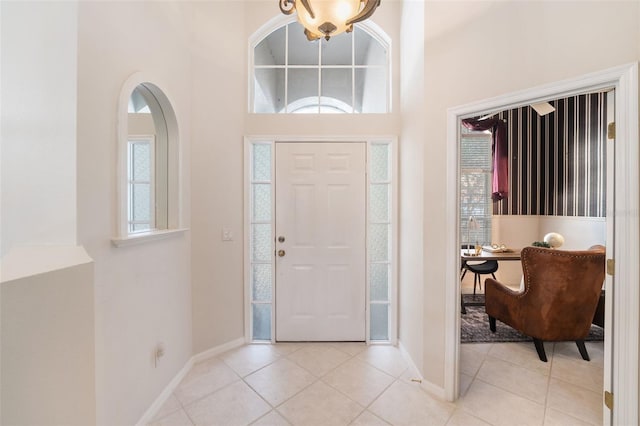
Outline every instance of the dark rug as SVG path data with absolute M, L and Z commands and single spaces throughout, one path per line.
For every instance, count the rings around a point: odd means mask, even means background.
M 461 314 L 461 343 L 482 343 L 505 342 L 514 342 L 533 341 L 532 338 L 522 334 L 509 326 L 499 321 L 496 321 L 496 332 L 492 333 L 489 328 L 489 322 L 484 306 L 466 306 L 467 314 Z M 604 340 L 604 329 L 598 326 L 592 325 L 590 332 L 585 341 L 600 341 Z M 465 302 L 484 302 L 484 294 L 474 295 L 465 293 L 464 298 Z

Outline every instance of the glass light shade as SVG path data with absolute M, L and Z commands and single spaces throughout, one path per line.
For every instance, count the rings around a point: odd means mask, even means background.
M 545 235 L 543 241 L 553 248 L 557 248 L 563 245 L 565 240 L 563 236 L 558 233 L 552 232 Z
M 313 35 L 318 38 L 325 37 L 332 37 L 348 30 L 352 26 L 346 24 L 347 21 L 357 15 L 361 4 L 361 0 L 308 0 L 309 4 L 314 14 L 314 18 L 312 18 L 308 10 L 303 6 L 301 1 L 296 3 L 296 9 L 299 22 Z M 327 22 L 332 24 L 337 28 L 329 33 L 320 28 Z

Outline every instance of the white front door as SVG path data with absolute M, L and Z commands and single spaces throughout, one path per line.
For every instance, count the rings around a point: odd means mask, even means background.
M 276 269 L 276 341 L 364 341 L 366 336 L 365 308 L 366 268 L 366 143 L 276 143 L 276 195 L 275 199 L 276 225 L 275 231 Z

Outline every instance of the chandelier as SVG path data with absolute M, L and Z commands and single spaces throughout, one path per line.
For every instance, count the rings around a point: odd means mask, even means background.
M 296 9 L 298 21 L 306 28 L 304 32 L 309 42 L 323 37 L 327 40 L 343 32 L 352 32 L 353 24 L 368 19 L 380 4 L 380 0 L 279 0 L 280 9 L 284 15 L 291 15 Z

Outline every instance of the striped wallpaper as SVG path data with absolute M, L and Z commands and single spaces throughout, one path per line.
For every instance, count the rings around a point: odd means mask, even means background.
M 509 178 L 509 197 L 493 203 L 493 213 L 497 215 L 546 215 L 604 217 L 606 213 L 605 201 L 606 197 L 606 92 L 577 96 L 550 102 L 557 110 L 541 117 L 529 106 L 500 113 L 500 117 L 506 120 L 508 126 L 510 163 Z

